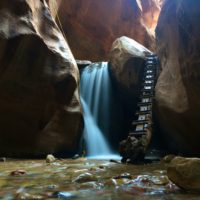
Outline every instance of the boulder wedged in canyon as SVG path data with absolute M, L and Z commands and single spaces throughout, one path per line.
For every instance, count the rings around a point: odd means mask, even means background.
M 76 148 L 81 132 L 83 122 L 78 90 L 79 78 L 79 73 L 76 63 L 70 50 L 60 31 L 51 15 L 48 7 L 45 1 L 35 0 L 1 0 L 0 5 L 0 70 L 1 74 L 0 83 L 0 155 L 7 156 L 30 156 L 56 152 L 64 150 L 67 152 L 72 151 Z
M 121 37 L 115 40 L 110 51 L 110 60 L 111 66 L 110 68 L 113 75 L 116 80 L 122 88 L 132 95 L 136 97 L 138 96 L 142 79 L 142 77 L 145 65 L 145 57 L 150 54 L 151 54 L 151 51 L 146 48 L 132 39 L 124 36 Z
M 159 1 L 155 0 L 103 0 L 99 1 L 89 0 L 75 0 L 71 1 L 59 0 L 55 2 L 55 0 L 49 0 L 50 7 L 55 16 L 58 9 L 59 20 L 62 26 L 63 30 L 67 37 L 69 44 L 76 59 L 98 61 L 107 60 L 110 48 L 115 39 L 124 35 L 128 37 L 132 38 L 152 50 L 153 50 L 155 46 L 154 32 L 160 10 L 160 6 Z
M 162 70 L 156 86 L 156 107 L 157 123 L 159 120 L 161 131 L 171 149 L 183 153 L 200 155 L 200 128 L 199 124 L 200 118 L 200 69 L 200 27 L 199 23 L 200 13 L 200 2 L 193 0 L 189 1 L 185 0 L 177 1 L 179 0 L 170 1 L 172 0 L 166 0 L 163 6 L 160 16 L 156 32 L 157 38 L 157 52 L 161 62 L 161 66 Z
M 170 180 L 174 182 L 176 185 L 185 190 L 193 192 L 200 192 L 200 159 L 198 158 L 188 158 L 180 157 L 176 157 L 170 162 L 170 166 L 168 167 L 167 174 Z

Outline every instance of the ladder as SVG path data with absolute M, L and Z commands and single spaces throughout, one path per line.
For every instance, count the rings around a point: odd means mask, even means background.
M 139 159 L 140 160 L 144 158 L 147 145 L 145 147 L 145 137 L 151 137 L 152 133 L 152 111 L 154 96 L 155 92 L 154 91 L 157 77 L 158 61 L 157 57 L 155 54 L 151 54 L 146 57 L 145 65 L 142 83 L 140 92 L 139 101 L 137 105 L 137 110 L 135 114 L 135 120 L 131 124 L 130 130 L 129 133 L 128 138 L 120 143 L 120 153 L 122 157 L 122 162 L 128 162 L 133 163 Z

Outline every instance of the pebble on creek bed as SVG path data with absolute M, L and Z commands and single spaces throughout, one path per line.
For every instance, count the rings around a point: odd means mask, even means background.
M 12 176 L 19 176 L 26 175 L 28 173 L 24 170 L 17 170 L 13 171 L 9 174 Z
M 73 182 L 81 183 L 88 182 L 97 181 L 97 177 L 94 175 L 90 173 L 84 173 L 82 174 L 81 174 L 74 179 L 73 178 Z
M 56 161 L 56 159 L 52 154 L 48 154 L 50 155 L 47 155 L 46 159 L 46 163 L 52 163 Z
M 132 179 L 132 178 L 131 174 L 127 173 L 123 173 L 121 174 L 112 178 L 116 179 L 120 179 L 124 178 L 128 179 Z

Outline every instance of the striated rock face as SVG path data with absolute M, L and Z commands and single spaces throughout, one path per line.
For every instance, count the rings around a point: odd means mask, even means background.
M 200 118 L 200 70 L 200 27 L 199 23 L 200 13 L 200 1 L 174 0 L 175 1 L 166 0 L 163 7 L 156 32 L 157 38 L 157 51 L 161 61 L 162 72 L 161 73 L 156 88 L 157 115 L 162 131 L 165 135 L 169 145 L 174 149 L 185 153 L 200 154 L 200 128 L 199 124 Z
M 19 156 L 53 153 L 60 150 L 72 150 L 76 147 L 82 125 L 82 117 L 78 91 L 79 73 L 74 59 L 68 46 L 50 13 L 45 1 L 39 0 L 1 0 L 0 5 L 0 70 L 1 74 L 0 83 L 0 155 Z
M 183 189 L 190 191 L 196 192 L 200 192 L 200 159 L 198 158 L 190 158 L 176 157 L 171 161 L 170 166 L 167 171 L 167 174 L 170 180 L 172 181 L 178 186 Z
M 73 53 L 77 59 L 97 61 L 107 60 L 110 48 L 115 39 L 124 35 L 130 37 L 152 50 L 155 46 L 154 39 L 154 31 L 160 10 L 160 5 L 158 0 L 103 0 L 99 1 L 89 0 L 76 0 L 70 1 L 60 0 L 55 3 L 55 0 L 49 0 L 49 4 L 51 5 L 51 9 L 54 14 L 58 8 L 58 15 L 63 28 L 63 29 Z
M 145 62 L 145 58 L 149 53 L 150 55 L 151 51 L 135 41 L 127 37 L 123 36 L 115 40 L 113 44 L 110 52 L 110 56 L 111 70 L 118 83 L 127 90 L 131 94 L 137 96 L 138 91 L 136 90 L 140 89 L 140 84 L 144 68 Z

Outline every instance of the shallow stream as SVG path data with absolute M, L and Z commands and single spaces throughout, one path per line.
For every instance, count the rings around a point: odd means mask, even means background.
M 189 200 L 196 200 L 200 199 L 199 195 L 187 193 L 181 190 L 168 180 L 166 173 L 166 167 L 162 164 L 158 163 L 145 165 L 127 165 L 99 160 L 88 160 L 84 158 L 74 160 L 58 160 L 53 163 L 48 163 L 44 160 L 10 160 L 0 163 L 0 199 L 70 199 L 79 199 L 98 200 L 103 199 L 107 200 L 116 199 L 123 200 L 127 199 L 148 200 Z

